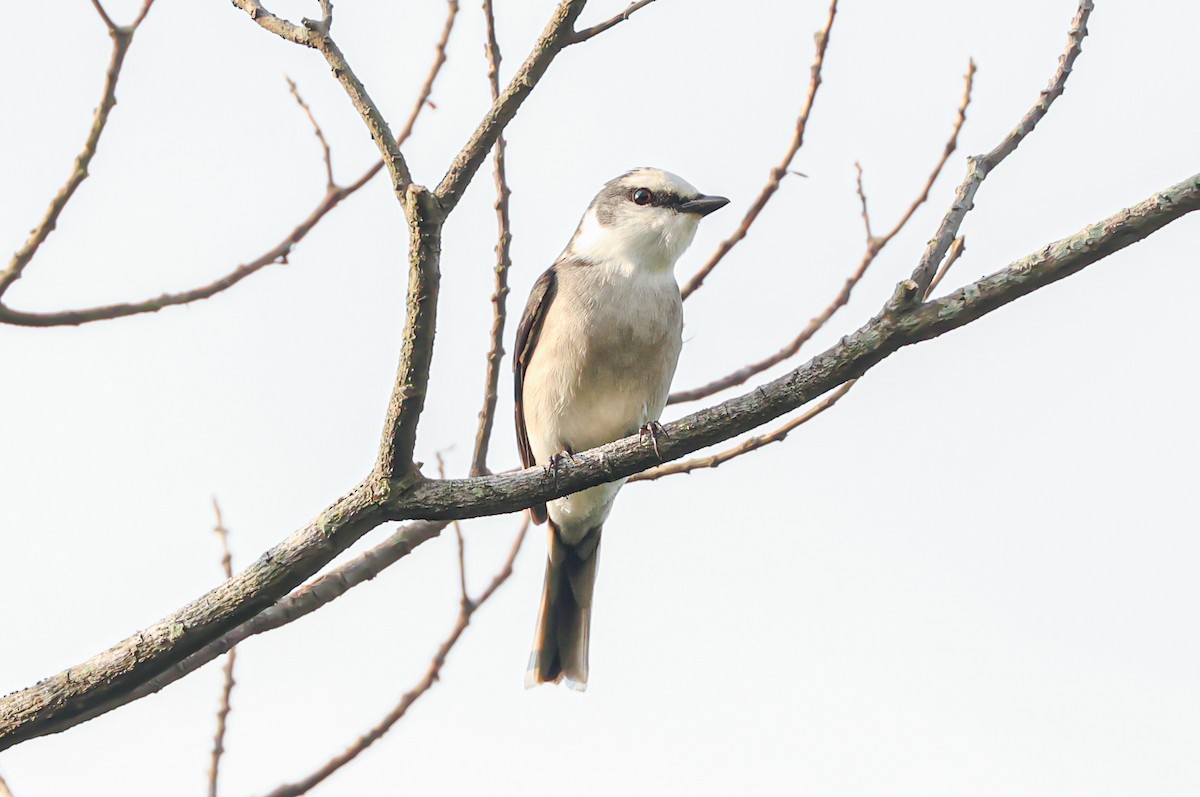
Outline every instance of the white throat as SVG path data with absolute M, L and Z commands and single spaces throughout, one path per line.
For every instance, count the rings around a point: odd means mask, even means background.
M 608 226 L 601 224 L 595 209 L 591 207 L 585 215 L 565 253 L 599 264 L 619 265 L 633 270 L 670 273 L 678 259 L 690 244 L 696 233 L 698 218 L 685 214 L 664 213 L 654 224 L 637 224 L 617 222 Z

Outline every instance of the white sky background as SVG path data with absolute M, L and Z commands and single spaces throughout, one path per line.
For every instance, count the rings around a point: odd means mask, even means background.
M 390 735 L 315 794 L 575 794 L 1027 795 L 1193 793 L 1200 785 L 1200 638 L 1198 634 L 1195 304 L 1200 217 L 1190 216 L 1105 261 L 952 334 L 902 351 L 875 368 L 839 406 L 779 444 L 713 471 L 625 488 L 606 528 L 588 693 L 521 688 L 542 576 L 543 534 L 535 531 L 508 586 L 478 615 L 433 688 Z M 220 578 L 209 496 L 220 496 L 239 566 L 247 564 L 350 487 L 371 465 L 399 347 L 405 281 L 404 224 L 384 178 L 378 179 L 328 216 L 290 258 L 206 303 L 75 329 L 0 329 L 0 694 L 80 662 L 201 594 Z M 1062 49 L 1075 1 L 846 3 L 836 24 L 807 141 L 782 189 L 743 242 L 687 306 L 686 346 L 675 385 L 688 388 L 775 350 L 831 299 L 863 251 L 852 163 L 862 161 L 876 228 L 887 229 L 920 188 L 950 129 L 969 55 L 980 65 L 962 143 L 925 208 L 890 246 L 809 355 L 861 324 L 910 271 L 962 177 L 965 154 L 991 149 L 1038 96 Z M 227 3 L 160 0 L 134 42 L 92 173 L 8 301 L 22 309 L 58 309 L 146 297 L 205 283 L 274 245 L 322 195 L 318 146 L 283 80 L 296 78 L 332 143 L 338 179 L 348 183 L 377 157 L 365 129 L 318 54 L 276 40 Z M 514 242 L 509 342 L 531 281 L 555 258 L 600 184 L 634 165 L 661 165 L 734 202 L 706 221 L 678 271 L 686 279 L 734 227 L 789 141 L 826 3 L 660 1 L 621 26 L 561 55 L 508 130 Z M 968 251 L 944 285 L 954 288 L 1194 173 L 1200 136 L 1194 40 L 1200 6 L 1187 0 L 1099 1 L 1076 73 L 1042 125 L 985 183 L 964 229 Z M 222 793 L 256 795 L 309 772 L 368 728 L 418 679 L 457 611 L 453 536 L 447 535 L 313 616 L 241 646 Z M 99 95 L 110 42 L 88 2 L 8 3 L 0 72 L 0 244 L 15 250 L 68 174 Z M 0 769 L 18 796 L 202 794 L 220 681 L 217 662 L 161 693 L 69 731 L 0 753 Z M 482 390 L 495 237 L 489 160 L 446 228 L 437 356 L 417 454 L 447 448 L 450 471 L 465 473 Z M 333 31 L 353 66 L 398 129 L 426 72 L 445 4 L 341 1 Z M 479 4 L 466 0 L 433 99 L 405 150 L 417 180 L 435 184 L 488 105 Z M 554 3 L 498 1 L 505 80 L 523 59 Z M 519 523 L 510 517 L 467 523 L 470 580 L 477 590 L 490 579 Z M 491 463 L 499 469 L 516 463 L 506 368 Z M 618 12 L 624 0 L 594 0 L 587 22 Z M 279 1 L 271 9 L 298 19 L 317 4 Z M 111 15 L 129 21 L 140 2 L 108 0 Z

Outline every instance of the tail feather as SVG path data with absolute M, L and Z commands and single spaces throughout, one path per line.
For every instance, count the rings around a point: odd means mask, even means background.
M 588 673 L 588 654 L 591 606 L 597 568 L 601 526 L 594 527 L 575 545 L 564 542 L 555 523 L 550 520 L 548 556 L 542 597 L 533 648 L 526 677 L 526 686 L 564 681 L 572 688 L 581 691 L 586 688 Z

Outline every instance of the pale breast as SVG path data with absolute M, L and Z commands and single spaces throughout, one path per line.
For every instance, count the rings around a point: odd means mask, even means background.
M 558 275 L 556 296 L 548 314 L 525 377 L 524 401 L 531 446 L 539 463 L 565 449 L 580 451 L 624 437 L 661 415 L 681 349 L 682 311 L 678 287 L 670 273 L 630 273 L 616 267 L 571 264 Z

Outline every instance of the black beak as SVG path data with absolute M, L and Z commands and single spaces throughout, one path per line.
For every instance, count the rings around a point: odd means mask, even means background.
M 730 200 L 724 197 L 716 196 L 702 196 L 704 195 L 681 202 L 678 206 L 679 212 L 684 213 L 696 214 L 702 217 L 707 215 L 723 207 L 728 204 Z

